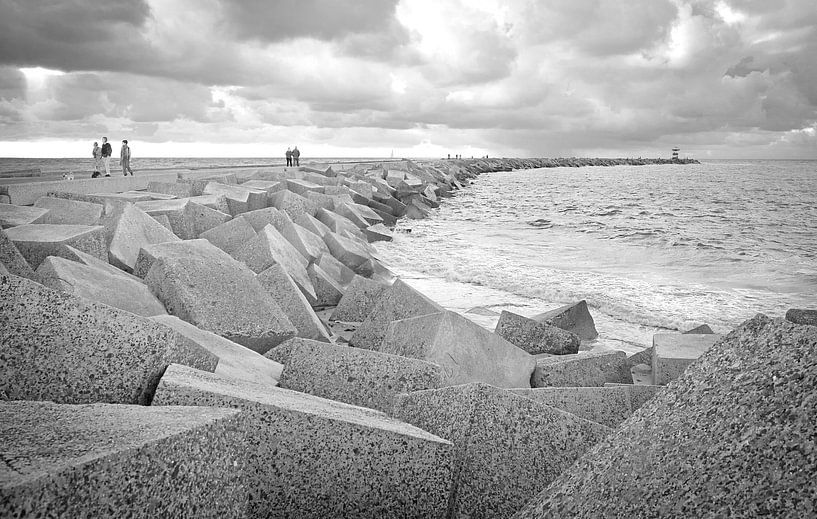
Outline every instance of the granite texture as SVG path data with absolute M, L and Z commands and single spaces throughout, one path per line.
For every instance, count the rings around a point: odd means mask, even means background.
M 315 299 L 310 299 L 309 303 L 316 308 L 332 307 L 337 305 L 343 296 L 344 288 L 329 274 L 320 267 L 311 263 L 307 269 L 307 273 L 312 284 L 315 290 L 316 295 Z
M 280 231 L 283 237 L 287 239 L 290 243 L 309 263 L 313 262 L 323 254 L 329 252 L 328 248 L 321 237 L 302 227 L 289 220 L 283 223 Z
M 628 393 L 633 411 L 637 410 L 639 408 L 654 397 L 659 391 L 663 390 L 666 386 L 662 386 L 641 384 L 636 385 L 632 384 L 610 383 L 605 383 L 605 387 L 623 387 Z
M 324 187 L 321 185 L 305 180 L 301 179 L 290 178 L 285 181 L 287 189 L 292 192 L 302 196 L 306 196 L 310 192 L 323 193 Z
M 32 268 L 36 270 L 45 258 L 49 256 L 55 256 L 71 258 L 66 248 L 67 245 L 102 259 L 107 257 L 104 239 L 104 228 L 100 226 L 37 224 L 31 224 L 14 227 L 6 230 L 6 235 L 13 243 Z
M 260 232 L 265 227 L 270 224 L 277 229 L 281 229 L 285 221 L 290 221 L 289 216 L 285 213 L 274 207 L 269 207 L 267 208 L 248 212 L 242 214 L 241 217 L 247 220 L 256 232 Z
M 229 206 L 226 197 L 222 195 L 200 195 L 198 196 L 192 196 L 188 198 L 189 201 L 197 204 L 217 211 L 221 213 L 229 215 Z
M 786 312 L 785 319 L 788 321 L 796 324 L 805 325 L 817 326 L 817 310 L 811 309 L 790 309 Z
M 573 386 L 578 387 L 600 387 L 609 382 L 618 383 L 632 384 L 633 380 L 625 353 L 620 351 L 603 351 L 599 352 L 586 352 L 574 355 L 544 356 L 536 358 L 536 368 L 531 379 L 531 387 Z
M 53 197 L 42 197 L 35 202 L 34 207 L 48 210 L 48 212 L 33 223 L 42 224 L 65 224 L 88 225 L 98 225 L 104 213 L 104 205 Z
M 303 213 L 294 218 L 293 222 L 314 233 L 322 238 L 329 232 L 333 232 L 328 227 L 313 216 Z
M 331 231 L 324 236 L 324 240 L 332 256 L 349 268 L 355 272 L 363 275 L 364 270 L 360 268 L 371 258 L 370 253 L 353 240 Z
M 329 332 L 318 317 L 307 299 L 283 267 L 278 263 L 257 274 L 256 278 L 269 295 L 277 302 L 297 331 L 297 336 L 327 342 L 329 341 Z
M 443 385 L 447 386 L 472 382 L 482 382 L 496 386 L 510 388 L 530 387 L 531 374 L 537 363 L 533 356 L 455 312 L 445 311 L 438 313 L 390 322 L 383 342 L 374 350 L 424 360 L 440 365 L 444 372 Z
M 264 354 L 264 357 L 284 365 L 288 364 L 292 351 L 300 345 L 303 344 L 311 345 L 315 344 L 319 345 L 324 344 L 322 341 L 318 341 L 298 337 L 294 337 L 269 350 L 268 352 Z
M 658 385 L 664 385 L 679 377 L 688 366 L 722 337 L 716 334 L 696 334 L 692 335 L 676 334 L 654 334 L 653 339 L 653 347 L 652 368 L 654 383 Z
M 265 388 L 178 366 L 170 366 L 157 389 L 154 405 L 196 405 L 242 408 L 249 419 L 245 429 L 252 453 L 244 481 L 250 492 L 248 516 L 277 518 L 336 517 L 360 518 L 403 517 L 410 518 L 445 517 L 452 481 L 453 447 L 451 443 L 410 425 L 392 419 L 380 412 L 278 388 Z
M 334 400 L 391 413 L 396 394 L 420 390 L 440 388 L 443 378 L 442 370 L 438 365 L 420 360 L 346 346 L 323 343 L 302 343 L 295 346 L 291 351 L 280 381 L 280 387 Z
M 243 186 L 224 184 L 216 182 L 209 182 L 205 187 L 202 194 L 207 195 L 222 195 L 226 197 L 230 214 L 234 216 L 247 212 L 267 208 L 267 192 L 262 190 L 250 189 Z
M 181 241 L 173 232 L 167 229 L 149 215 L 140 209 L 132 205 L 127 205 L 119 216 L 113 228 L 113 234 L 108 249 L 108 259 L 112 265 L 128 272 L 134 272 L 140 249 L 145 246 L 158 243 Z
M 549 324 L 576 334 L 583 340 L 592 340 L 598 337 L 598 333 L 595 327 L 594 321 L 590 313 L 585 300 L 582 300 L 576 303 L 567 305 L 532 317 L 537 322 Z
M 366 220 L 357 208 L 357 205 L 352 203 L 342 203 L 336 203 L 333 211 L 339 215 L 344 217 L 350 221 L 360 229 L 364 229 L 372 224 Z
M 609 434 L 610 429 L 515 394 L 484 384 L 468 384 L 435 390 L 420 391 L 398 396 L 394 409 L 394 416 L 453 442 L 456 450 L 455 473 L 455 489 L 452 495 L 449 518 L 506 518 L 518 510 L 533 496 L 544 489 L 591 447 Z
M 0 262 L 7 270 L 11 274 L 30 279 L 35 279 L 34 271 L 19 251 L 13 242 L 9 239 L 4 231 L 0 229 Z
M 286 184 L 282 181 L 271 181 L 254 179 L 256 180 L 250 180 L 241 184 L 241 187 L 249 188 L 255 190 L 265 191 L 268 196 L 276 192 L 286 189 Z
M 48 214 L 48 209 L 10 204 L 0 203 L 0 227 L 6 229 L 21 225 L 31 224 Z
M 319 209 L 316 214 L 315 217 L 321 222 L 329 228 L 331 232 L 339 234 L 343 231 L 347 231 L 360 238 L 365 239 L 364 235 L 359 227 L 345 217 L 338 214 L 333 211 L 329 211 L 324 209 Z
M 287 214 L 291 219 L 295 219 L 301 214 L 307 214 L 315 217 L 317 206 L 314 202 L 288 190 L 283 190 L 274 193 L 269 196 L 269 204 L 274 207 Z
M 242 429 L 243 418 L 240 412 L 230 409 L 187 407 L 150 407 L 106 404 L 60 405 L 48 402 L 0 402 L 0 433 L 3 464 L 0 468 L 0 517 L 124 517 L 135 518 L 182 517 L 243 518 L 247 505 L 247 492 L 241 475 L 247 462 Z
M 352 270 L 347 267 L 330 254 L 323 254 L 315 263 L 335 280 L 340 287 L 344 288 L 348 286 L 357 274 Z
M 137 202 L 135 206 L 152 216 L 165 215 L 169 219 L 173 232 L 180 238 L 184 240 L 196 239 L 202 233 L 232 219 L 230 215 L 187 199 L 173 199 L 142 202 Z
M 211 243 L 231 255 L 249 241 L 256 236 L 256 232 L 250 224 L 248 220 L 240 216 L 206 231 L 200 234 L 200 238 L 208 240 Z
M 708 350 L 679 377 L 659 393 L 520 512 L 517 518 L 576 517 L 651 517 L 672 518 L 707 517 L 813 517 L 817 511 L 814 498 L 817 493 L 817 455 L 814 449 L 817 381 L 817 329 L 759 315 L 736 328 Z
M 362 322 L 369 316 L 378 300 L 389 287 L 385 285 L 356 275 L 353 280 L 346 289 L 342 297 L 331 315 L 330 320 L 334 321 L 355 322 Z
M 518 347 L 531 354 L 540 354 L 545 353 L 559 355 L 577 353 L 579 349 L 580 339 L 578 335 L 549 324 L 540 323 L 534 320 L 503 310 L 495 328 L 495 333 Z
M 369 315 L 357 328 L 350 341 L 351 346 L 369 349 L 377 350 L 387 333 L 388 327 L 392 321 L 436 313 L 444 311 L 442 307 L 398 278 L 382 295 L 377 301 Z
M 0 370 L 4 375 L 0 380 L 0 400 L 50 400 L 61 403 L 148 403 L 159 377 L 167 365 L 174 361 L 213 372 L 219 359 L 180 335 L 145 318 L 109 306 L 59 292 L 16 276 L 0 277 Z
M 297 331 L 279 305 L 267 292 L 248 268 L 205 240 L 197 240 L 169 243 L 153 248 L 154 258 L 145 278 L 145 282 L 170 313 L 200 328 L 213 332 L 262 354 L 272 347 L 295 335 Z
M 151 192 L 172 195 L 178 198 L 188 198 L 194 196 L 192 184 L 180 182 L 167 182 L 153 181 L 148 183 L 147 190 Z
M 555 387 L 524 389 L 512 389 L 514 393 L 536 401 L 543 404 L 563 410 L 584 419 L 589 420 L 609 427 L 615 428 L 632 414 L 634 410 L 632 405 L 628 388 L 623 385 L 610 387 Z

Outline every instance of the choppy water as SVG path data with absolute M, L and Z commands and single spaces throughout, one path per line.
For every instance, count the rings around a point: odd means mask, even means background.
M 484 174 L 454 198 L 445 200 L 429 220 L 400 222 L 394 243 L 378 245 L 381 260 L 447 307 L 463 312 L 477 306 L 515 309 L 526 316 L 577 299 L 587 299 L 603 338 L 611 345 L 633 343 L 647 344 L 657 328 L 677 329 L 705 322 L 721 333 L 759 312 L 779 317 L 790 307 L 817 307 L 817 161 L 716 161 L 695 165 L 637 166 L 539 169 Z M 465 314 L 488 327 L 495 321 L 495 315 Z

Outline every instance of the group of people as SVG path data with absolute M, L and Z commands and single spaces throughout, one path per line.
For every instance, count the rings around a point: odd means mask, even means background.
M 295 146 L 294 149 L 288 148 L 285 155 L 286 159 L 286 166 L 299 166 L 299 162 L 300 152 L 297 146 Z
M 92 154 L 94 161 L 94 170 L 91 178 L 96 178 L 101 176 L 101 168 L 105 171 L 105 177 L 110 177 L 110 163 L 112 155 L 112 146 L 108 141 L 107 137 L 102 137 L 102 146 L 99 146 L 98 142 L 94 142 Z M 131 151 L 127 140 L 123 140 L 120 152 L 120 163 L 124 177 L 129 174 L 133 177 L 133 172 L 130 166 Z

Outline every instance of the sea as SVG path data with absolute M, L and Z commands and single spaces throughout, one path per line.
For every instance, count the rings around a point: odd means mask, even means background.
M 591 346 L 636 352 L 650 344 L 653 334 L 685 330 L 703 323 L 722 334 L 758 313 L 780 317 L 790 308 L 817 308 L 817 161 L 710 160 L 698 164 L 534 169 L 481 174 L 451 198 L 444 198 L 427 220 L 402 219 L 395 229 L 393 241 L 376 243 L 377 257 L 398 276 L 445 307 L 458 312 L 487 328 L 493 328 L 502 309 L 529 316 L 585 299 L 601 336 Z M 134 170 L 185 167 L 215 167 L 283 164 L 282 159 L 135 158 Z M 91 162 L 86 159 L 0 159 L 0 171 L 38 167 L 45 176 L 86 170 Z M 373 160 L 320 158 L 314 162 Z

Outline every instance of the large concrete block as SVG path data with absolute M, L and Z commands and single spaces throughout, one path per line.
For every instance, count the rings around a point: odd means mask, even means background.
M 785 319 L 788 321 L 796 324 L 817 326 L 817 310 L 809 309 L 790 309 L 786 312 Z
M 654 384 L 659 385 L 665 385 L 680 376 L 683 371 L 720 339 L 722 335 L 714 334 L 654 334 L 653 339 L 653 352 L 652 363 Z
M 551 387 L 527 389 L 514 389 L 510 391 L 549 406 L 557 408 L 583 418 L 609 427 L 615 428 L 635 412 L 631 402 L 629 389 L 624 385 L 606 387 Z
M 353 280 L 349 285 L 330 317 L 331 321 L 357 322 L 361 322 L 365 320 L 372 311 L 377 301 L 383 294 L 387 290 L 388 286 L 378 282 L 364 278 L 360 276 L 355 276 Z
M 210 182 L 204 187 L 203 194 L 216 195 L 222 195 L 226 197 L 231 216 L 233 216 L 250 211 L 266 208 L 267 204 L 267 191 L 251 189 L 242 186 L 223 184 L 216 182 Z
M 528 318 L 503 310 L 495 328 L 495 333 L 520 348 L 531 354 L 539 354 L 543 353 L 561 355 L 565 354 L 578 353 L 580 342 L 579 336 L 548 324 L 543 324 Z
M 5 461 L 0 471 L 0 517 L 126 517 L 133 518 L 180 517 L 243 518 L 248 503 L 242 476 L 247 460 L 240 412 L 232 409 L 189 407 L 152 407 L 104 404 L 80 405 L 60 405 L 49 402 L 0 402 L 0 454 Z
M 532 317 L 532 319 L 538 322 L 551 325 L 576 334 L 583 340 L 592 340 L 598 337 L 593 318 L 589 311 L 585 299 L 574 304 L 570 304 Z
M 393 407 L 395 395 L 418 390 L 439 388 L 442 384 L 443 376 L 442 370 L 438 365 L 416 359 L 345 346 L 325 343 L 309 343 L 297 345 L 292 350 L 280 381 L 280 387 L 334 400 L 390 413 Z
M 610 432 L 608 428 L 498 388 L 483 384 L 469 384 L 442 389 L 421 391 L 398 396 L 393 413 L 395 417 L 452 441 L 456 447 L 455 483 L 449 517 L 507 518 L 522 506 L 533 496 L 544 489 L 581 456 Z
M 299 337 L 295 337 L 286 341 L 271 349 L 263 355 L 264 357 L 271 360 L 284 365 L 288 364 L 292 351 L 302 344 L 324 344 L 324 342 Z
M 607 383 L 621 383 L 632 384 L 633 381 L 625 353 L 620 351 L 603 351 L 599 352 L 585 352 L 575 355 L 539 356 L 536 360 L 536 368 L 531 379 L 531 387 L 569 386 L 574 387 L 600 387 Z
M 256 236 L 256 232 L 247 220 L 240 216 L 204 232 L 200 234 L 200 238 L 205 239 L 217 247 L 231 255 Z
M 287 189 L 285 181 L 273 181 L 253 179 L 255 180 L 250 180 L 241 184 L 241 186 L 249 189 L 265 191 L 268 196 L 276 192 Z
M 297 216 L 293 221 L 295 223 L 317 235 L 323 238 L 327 233 L 332 232 L 327 226 L 314 217 L 304 213 Z
M 744 323 L 707 350 L 698 360 L 560 477 L 558 481 L 534 499 L 516 516 L 520 518 L 572 517 L 808 517 L 813 515 L 817 483 L 817 459 L 812 448 L 817 410 L 817 328 L 800 326 L 760 315 Z
M 333 232 L 324 235 L 324 240 L 331 254 L 343 264 L 357 273 L 361 274 L 363 271 L 362 267 L 372 257 L 367 250 L 366 250 L 355 241 L 349 238 Z
M 320 267 L 314 264 L 310 264 L 307 268 L 307 273 L 312 284 L 315 290 L 316 295 L 314 299 L 308 298 L 309 304 L 314 307 L 327 307 L 336 306 L 342 298 L 344 289 L 334 278 Z
M 133 272 L 141 248 L 152 244 L 177 241 L 181 241 L 179 237 L 164 227 L 139 208 L 129 204 L 123 210 L 113 227 L 113 233 L 108 249 L 108 261 L 117 267 L 129 272 Z
M 0 262 L 10 274 L 30 279 L 35 279 L 34 271 L 19 251 L 13 242 L 9 239 L 4 231 L 0 230 Z
M 389 324 L 393 321 L 445 311 L 442 307 L 398 278 L 378 300 L 368 317 L 356 330 L 350 341 L 351 346 L 368 349 L 377 350 L 386 335 Z
M 240 215 L 248 221 L 256 232 L 260 232 L 265 227 L 270 224 L 277 229 L 283 228 L 284 222 L 292 221 L 287 214 L 274 207 L 269 207 L 267 208 L 248 212 Z
M 365 238 L 360 228 L 348 219 L 332 211 L 328 211 L 324 209 L 319 209 L 316 214 L 315 218 L 325 225 L 334 233 L 340 234 L 344 231 L 346 231 L 365 240 Z
M 339 261 L 331 254 L 324 254 L 314 263 L 333 278 L 340 287 L 347 287 L 357 275 L 357 274 Z
M 392 419 L 379 412 L 278 388 L 264 388 L 181 367 L 171 366 L 165 373 L 154 400 L 154 405 L 199 405 L 242 408 L 248 419 L 246 430 L 253 453 L 244 481 L 250 492 L 250 517 L 290 518 L 323 517 L 377 518 L 386 517 L 446 517 L 452 477 L 452 443 L 412 426 Z
M 322 238 L 301 226 L 296 224 L 291 221 L 285 221 L 280 230 L 281 235 L 288 240 L 293 247 L 306 259 L 308 263 L 312 263 L 324 253 L 330 253 L 329 249 Z
M 444 385 L 453 385 L 474 382 L 482 382 L 496 386 L 509 388 L 530 387 L 531 375 L 536 365 L 534 357 L 493 333 L 454 312 L 443 312 L 395 321 L 389 324 L 385 337 L 379 347 L 373 348 L 378 351 L 417 358 L 438 364 L 444 369 Z
M 172 362 L 183 363 L 211 371 L 215 369 L 218 359 L 176 333 L 147 319 L 122 310 L 50 289 L 28 280 L 14 276 L 0 277 L 0 373 L 0 398 L 11 400 L 50 400 L 61 403 L 149 403 L 154 388 L 165 367 Z
M 10 204 L 0 203 L 0 227 L 6 229 L 22 225 L 31 224 L 43 217 L 48 213 L 48 209 Z
M 360 229 L 364 229 L 372 224 L 364 218 L 358 209 L 359 205 L 352 203 L 353 204 L 345 203 L 336 203 L 333 211 L 337 214 L 347 219 Z
M 76 296 L 101 303 L 145 317 L 167 314 L 164 307 L 141 280 L 127 278 L 96 267 L 59 257 L 47 257 L 36 271 L 38 281 L 47 287 Z
M 37 219 L 35 223 L 46 224 L 65 224 L 88 225 L 98 225 L 104 214 L 104 205 L 53 197 L 42 197 L 35 202 L 34 206 L 49 211 L 44 215 Z
M 329 332 L 316 314 L 308 300 L 281 264 L 274 264 L 256 276 L 260 284 L 277 303 L 297 330 L 297 336 L 322 341 L 329 342 Z
M 324 186 L 302 179 L 295 179 L 291 178 L 286 180 L 286 185 L 288 190 L 299 195 L 304 196 L 311 192 L 320 193 L 324 193 Z
M 192 196 L 187 199 L 191 202 L 219 211 L 220 213 L 229 214 L 229 205 L 225 196 L 221 195 L 201 195 L 197 196 Z
M 100 226 L 37 224 L 31 224 L 10 228 L 5 231 L 6 235 L 13 243 L 32 268 L 36 269 L 47 256 L 55 256 L 71 258 L 65 246 L 70 246 L 103 259 L 107 257 L 104 240 L 104 228 Z
M 316 210 L 321 208 L 327 210 L 333 210 L 335 206 L 336 197 L 331 196 L 323 193 L 313 192 L 306 192 L 303 196 L 315 204 Z
M 222 212 L 191 201 L 187 199 L 160 200 L 144 202 L 137 202 L 135 206 L 152 216 L 165 215 L 169 220 L 174 233 L 180 238 L 186 240 L 198 238 L 200 234 L 212 228 L 231 220 L 231 216 Z
M 392 241 L 393 237 L 390 231 L 381 223 L 374 225 L 370 226 L 364 229 L 365 236 L 370 243 L 381 241 Z
M 639 408 L 654 397 L 659 391 L 663 390 L 665 386 L 638 384 L 605 383 L 605 387 L 621 387 L 625 389 L 629 397 L 633 411 L 637 410 Z
M 169 243 L 153 249 L 154 258 L 145 278 L 146 283 L 170 313 L 200 328 L 213 332 L 262 354 L 272 347 L 295 335 L 296 331 L 284 312 L 260 284 L 253 273 L 248 268 L 205 240 Z
M 214 373 L 220 376 L 265 385 L 276 386 L 283 370 L 283 365 L 267 358 L 252 350 L 232 341 L 208 331 L 200 329 L 174 316 L 168 315 L 160 315 L 151 318 L 155 321 L 170 328 L 192 341 L 218 358 L 218 364 L 215 369 Z
M 188 198 L 194 196 L 192 184 L 180 182 L 168 182 L 152 181 L 148 183 L 147 191 L 157 193 L 172 195 L 178 198 Z
M 283 190 L 272 194 L 269 198 L 270 205 L 286 213 L 291 219 L 295 219 L 299 215 L 304 213 L 314 216 L 317 210 L 317 205 L 313 202 L 289 190 Z

